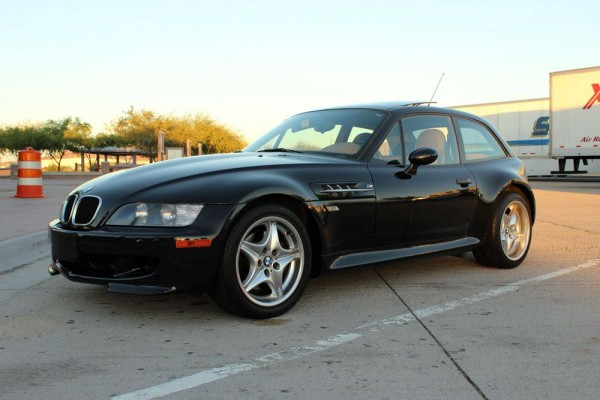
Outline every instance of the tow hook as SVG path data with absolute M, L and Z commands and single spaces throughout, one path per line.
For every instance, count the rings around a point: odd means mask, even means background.
M 60 270 L 58 268 L 55 264 L 50 264 L 48 267 L 48 273 L 52 276 L 54 276 L 60 274 Z

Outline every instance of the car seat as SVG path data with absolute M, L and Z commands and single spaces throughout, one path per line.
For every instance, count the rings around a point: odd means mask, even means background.
M 424 147 L 429 147 L 434 149 L 438 154 L 438 159 L 432 164 L 445 164 L 446 148 L 446 138 L 444 134 L 441 130 L 437 129 L 426 129 L 418 136 L 415 149 L 418 149 Z
M 358 134 L 353 140 L 352 142 L 362 147 L 370 138 L 371 137 L 371 133 L 365 132 Z

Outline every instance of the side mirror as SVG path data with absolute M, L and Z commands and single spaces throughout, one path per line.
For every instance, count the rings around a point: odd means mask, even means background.
M 438 159 L 438 154 L 436 150 L 432 148 L 428 147 L 424 147 L 415 150 L 409 154 L 409 159 L 410 165 L 403 171 L 397 173 L 396 176 L 401 179 L 409 179 L 417 173 L 417 169 L 419 166 L 432 164 L 434 162 Z

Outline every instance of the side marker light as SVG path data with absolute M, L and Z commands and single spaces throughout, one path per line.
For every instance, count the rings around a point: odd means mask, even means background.
M 210 247 L 212 244 L 212 240 L 204 238 L 199 239 L 197 238 L 175 238 L 175 244 L 177 249 L 193 248 L 197 248 Z

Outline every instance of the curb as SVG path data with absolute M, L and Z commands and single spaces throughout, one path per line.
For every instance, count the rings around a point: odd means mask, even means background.
M 83 179 L 90 180 L 102 176 L 102 174 L 98 172 L 75 173 L 71 172 L 42 172 L 42 179 Z M 6 171 L 4 169 L 0 169 L 0 178 L 4 179 L 17 180 L 16 176 L 11 176 L 8 174 L 2 173 Z
M 2 241 L 0 241 L 0 274 L 6 272 L 10 271 L 46 257 L 50 257 L 51 252 L 50 243 L 47 230 L 42 231 L 36 232 Z
M 560 182 L 600 182 L 600 175 L 534 175 L 532 176 L 528 176 L 528 180 L 531 181 Z

